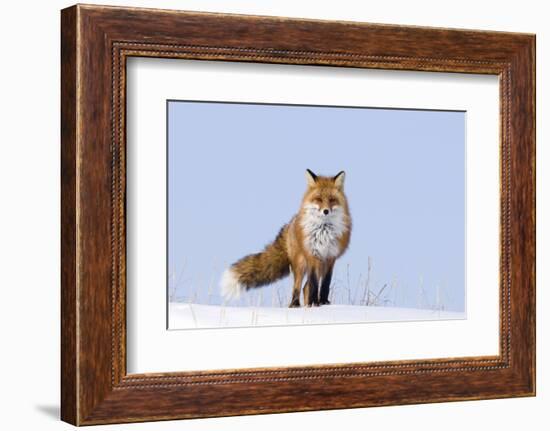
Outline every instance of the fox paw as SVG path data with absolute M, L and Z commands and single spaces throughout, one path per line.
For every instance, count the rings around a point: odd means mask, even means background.
M 322 300 L 320 301 L 320 305 L 330 305 L 330 302 L 327 298 L 326 300 Z
M 310 302 L 305 304 L 305 306 L 309 308 L 312 307 L 317 307 L 321 304 L 317 301 L 312 301 Z
M 289 308 L 298 308 L 300 307 L 300 303 L 299 300 L 295 299 L 294 300 L 293 299 L 289 305 Z

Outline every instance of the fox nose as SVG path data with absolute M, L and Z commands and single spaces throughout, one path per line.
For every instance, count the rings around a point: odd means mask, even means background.
M 329 210 L 328 209 L 324 209 L 323 212 L 326 216 L 327 215 L 329 214 Z

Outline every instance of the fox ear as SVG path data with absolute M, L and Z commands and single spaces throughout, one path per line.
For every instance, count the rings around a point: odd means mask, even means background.
M 306 169 L 306 178 L 308 186 L 313 186 L 317 180 L 317 176 L 314 172 L 309 169 Z
M 337 175 L 333 177 L 333 180 L 335 184 L 339 189 L 343 189 L 345 177 L 345 173 L 344 171 L 340 171 Z

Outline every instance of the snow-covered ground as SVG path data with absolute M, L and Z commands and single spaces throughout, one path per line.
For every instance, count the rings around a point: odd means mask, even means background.
M 272 326 L 306 324 L 401 321 L 436 320 L 444 320 L 465 319 L 465 313 L 457 312 L 393 307 L 346 305 L 330 305 L 308 308 L 242 307 L 196 304 L 172 302 L 169 305 L 169 329 L 182 329 L 232 327 L 265 326 Z

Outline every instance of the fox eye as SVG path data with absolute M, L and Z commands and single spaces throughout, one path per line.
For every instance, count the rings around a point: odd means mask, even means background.
M 313 200 L 314 202 L 319 204 L 322 203 L 322 199 L 319 197 L 315 197 Z
M 330 198 L 329 200 L 329 204 L 332 205 L 334 205 L 338 203 L 336 198 Z

